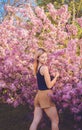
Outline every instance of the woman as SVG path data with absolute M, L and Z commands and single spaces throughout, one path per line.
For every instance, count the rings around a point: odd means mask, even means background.
M 59 120 L 55 104 L 53 102 L 51 99 L 52 98 L 48 95 L 53 93 L 52 90 L 53 85 L 55 84 L 58 77 L 59 77 L 59 73 L 57 72 L 58 73 L 54 75 L 56 76 L 52 79 L 54 80 L 51 80 L 48 68 L 47 64 L 46 66 L 47 60 L 47 55 L 46 51 L 42 48 L 39 48 L 37 51 L 35 58 L 34 65 L 34 74 L 36 74 L 37 79 L 38 89 L 39 89 L 34 101 L 35 110 L 34 111 L 34 118 L 32 123 L 30 127 L 30 130 L 37 130 L 37 127 L 42 117 L 42 111 L 44 111 L 50 119 L 51 120 L 51 124 L 52 130 L 59 130 L 58 126 Z

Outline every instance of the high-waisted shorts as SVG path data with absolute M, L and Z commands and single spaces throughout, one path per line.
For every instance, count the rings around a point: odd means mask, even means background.
M 47 108 L 52 106 L 56 106 L 55 105 L 50 96 L 50 94 L 54 93 L 51 91 L 53 90 L 38 90 L 38 92 L 35 97 L 34 104 L 35 107 Z

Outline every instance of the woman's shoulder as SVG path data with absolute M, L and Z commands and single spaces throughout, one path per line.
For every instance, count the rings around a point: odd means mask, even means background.
M 41 73 L 43 73 L 47 71 L 48 71 L 48 66 L 47 65 L 43 65 L 41 68 Z
M 48 69 L 48 66 L 47 65 L 43 65 L 41 68 L 45 70 L 46 69 Z

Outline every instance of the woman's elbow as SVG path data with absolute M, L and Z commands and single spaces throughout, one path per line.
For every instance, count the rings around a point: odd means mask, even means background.
M 49 84 L 47 85 L 48 89 L 52 88 L 51 84 Z

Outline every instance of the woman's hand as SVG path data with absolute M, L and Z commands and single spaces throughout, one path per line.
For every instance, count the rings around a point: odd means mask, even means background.
M 57 73 L 55 74 L 57 79 L 59 76 L 59 72 L 55 72 Z
M 52 72 L 52 76 L 58 78 L 59 76 L 59 72 L 56 70 L 53 74 Z

